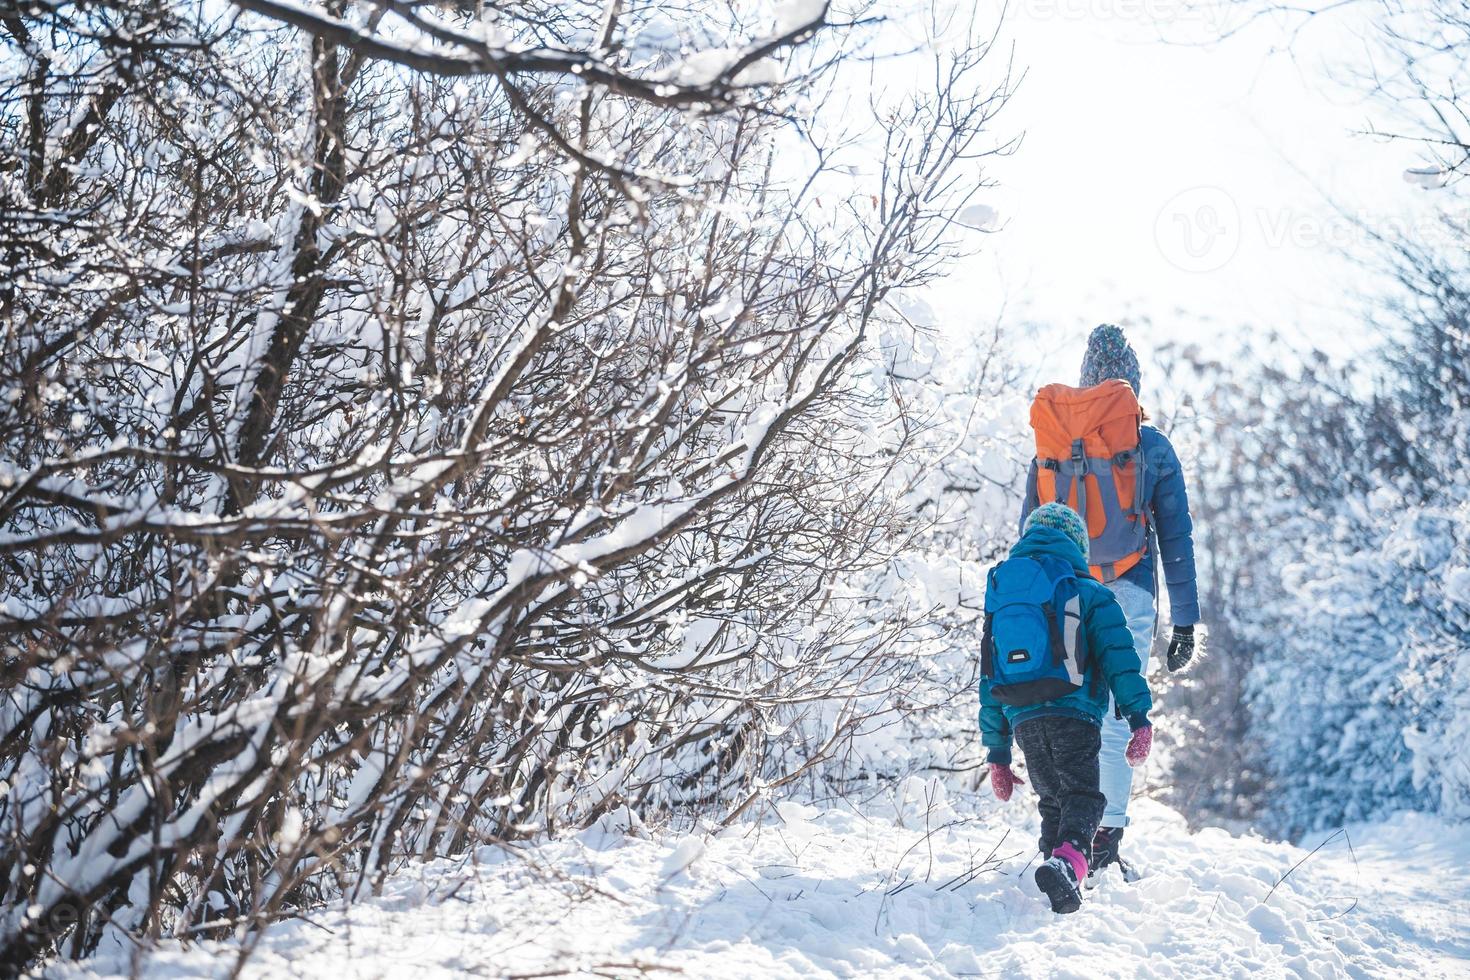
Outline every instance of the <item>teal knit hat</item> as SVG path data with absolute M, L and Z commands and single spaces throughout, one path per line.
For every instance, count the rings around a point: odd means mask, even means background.
M 1080 375 L 1080 384 L 1084 387 L 1090 387 L 1112 379 L 1121 379 L 1129 382 L 1137 396 L 1140 392 L 1141 371 L 1138 359 L 1121 328 L 1112 324 L 1103 324 L 1094 329 L 1089 337 Z
M 1062 503 L 1054 502 L 1042 505 L 1031 512 L 1024 525 L 1023 534 L 1028 533 L 1035 527 L 1048 527 L 1062 532 L 1078 545 L 1085 560 L 1089 554 L 1089 534 L 1081 516 L 1073 509 Z

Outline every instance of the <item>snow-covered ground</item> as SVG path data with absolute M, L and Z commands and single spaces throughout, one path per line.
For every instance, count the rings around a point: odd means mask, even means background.
M 511 849 L 484 848 L 467 861 L 440 861 L 394 877 L 381 898 L 280 923 L 261 935 L 243 975 L 350 978 L 493 976 L 693 976 L 1305 977 L 1470 976 L 1470 829 L 1416 814 L 1321 837 L 1304 847 L 1212 830 L 1189 834 L 1182 817 L 1157 803 L 1138 803 L 1126 850 L 1146 876 L 1131 885 L 1109 875 L 1076 916 L 1055 917 L 1029 882 L 1036 819 L 1026 798 L 1003 807 L 988 797 L 947 797 L 942 785 L 915 779 L 863 803 L 778 804 L 760 818 L 704 834 L 652 833 L 615 816 L 576 836 Z M 119 954 L 50 970 L 59 979 L 136 973 L 160 977 L 226 976 L 237 966 L 237 946 L 167 945 L 143 959 Z

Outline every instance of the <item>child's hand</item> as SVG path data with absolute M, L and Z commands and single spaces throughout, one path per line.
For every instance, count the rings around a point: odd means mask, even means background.
M 1125 751 L 1125 759 L 1130 767 L 1135 767 L 1143 763 L 1147 758 L 1150 752 L 1152 743 L 1152 725 L 1146 724 L 1133 730 L 1132 734 Z
M 1009 765 L 990 763 L 990 783 L 996 797 L 1003 802 L 1007 801 L 1011 798 L 1015 785 L 1024 784 L 1024 780 L 1011 769 Z

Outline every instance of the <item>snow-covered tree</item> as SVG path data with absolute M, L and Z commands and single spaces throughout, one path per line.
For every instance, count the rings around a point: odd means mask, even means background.
M 1338 365 L 1318 352 L 1301 359 L 1279 348 L 1241 353 L 1215 364 L 1195 359 L 1193 447 L 1198 469 L 1196 502 L 1212 631 L 1211 653 L 1164 702 L 1190 718 L 1175 758 L 1174 793 L 1182 801 L 1230 818 L 1264 817 L 1266 825 L 1287 834 L 1412 807 L 1464 816 L 1469 784 L 1457 747 L 1470 720 L 1463 568 L 1470 567 L 1470 493 L 1462 470 L 1470 405 L 1465 380 L 1470 350 L 1462 327 L 1464 272 L 1429 252 L 1416 252 L 1399 270 L 1405 290 L 1383 317 L 1388 337 L 1365 366 Z M 1240 371 L 1240 364 L 1273 363 L 1281 366 Z
M 1422 158 L 1402 175 L 1412 184 L 1441 196 L 1441 223 L 1408 235 L 1366 219 L 1358 221 L 1365 264 L 1378 263 L 1392 287 L 1364 298 L 1379 345 L 1351 365 L 1317 350 L 1304 357 L 1277 341 L 1209 366 L 1197 377 L 1204 548 L 1215 652 L 1178 702 L 1193 716 L 1195 749 L 1184 781 L 1204 788 L 1195 798 L 1214 812 L 1239 817 L 1263 807 L 1275 830 L 1292 832 L 1411 806 L 1465 816 L 1470 771 L 1458 757 L 1470 720 L 1470 677 L 1466 671 L 1467 482 L 1462 467 L 1470 451 L 1470 268 L 1465 261 L 1464 178 L 1470 158 L 1464 98 L 1469 22 L 1462 4 L 1288 5 L 1268 0 L 1222 0 L 1237 11 L 1236 27 L 1268 14 L 1302 30 L 1331 14 L 1360 17 L 1355 30 L 1362 47 L 1335 75 L 1366 98 L 1369 129 Z M 1217 744 L 1227 756 L 1217 771 L 1210 768 Z
M 6 692 L 0 717 L 0 935 L 13 969 L 54 948 L 81 954 L 113 934 L 229 930 L 307 903 L 368 890 L 399 861 L 593 819 L 617 807 L 703 806 L 716 815 L 734 812 L 828 756 L 917 668 L 904 638 L 923 612 L 873 592 L 871 575 L 917 528 L 900 503 L 921 430 L 887 372 L 871 372 L 879 329 L 902 321 L 890 300 L 943 268 L 1008 80 L 981 71 L 988 42 L 936 57 L 927 92 L 848 95 L 875 29 L 860 7 L 807 0 L 749 4 L 525 0 L 471 4 L 121 1 L 23 5 L 5 11 L 7 97 L 0 104 L 0 282 L 0 552 Z

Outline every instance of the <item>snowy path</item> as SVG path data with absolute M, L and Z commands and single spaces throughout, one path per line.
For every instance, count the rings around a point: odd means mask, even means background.
M 384 897 L 343 913 L 326 911 L 267 930 L 244 975 L 350 978 L 539 975 L 608 975 L 920 977 L 1315 977 L 1470 976 L 1470 829 L 1411 815 L 1371 828 L 1353 828 L 1316 851 L 1210 830 L 1191 836 L 1180 817 L 1157 804 L 1141 803 L 1130 849 L 1147 876 L 1133 885 L 1108 877 L 1076 916 L 1054 918 L 1024 876 L 1034 829 L 1025 804 L 1001 808 L 989 799 L 946 802 L 937 786 L 910 780 L 907 802 L 878 801 L 857 812 L 783 804 L 765 820 L 715 834 L 652 840 L 625 834 L 611 820 L 577 837 L 538 845 L 513 854 L 486 847 L 472 864 L 441 862 L 394 878 Z M 224 976 L 234 964 L 229 946 L 172 946 L 141 963 L 148 976 Z M 129 962 L 104 959 L 52 972 L 69 979 L 129 972 Z

